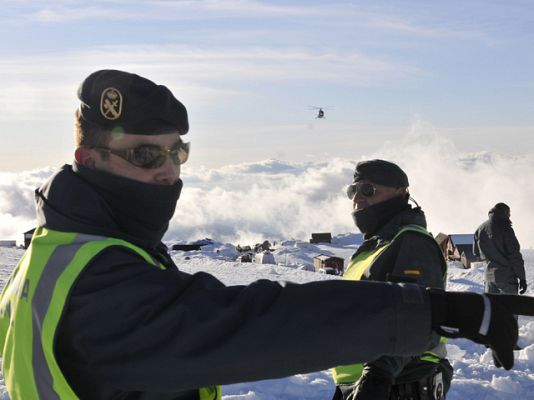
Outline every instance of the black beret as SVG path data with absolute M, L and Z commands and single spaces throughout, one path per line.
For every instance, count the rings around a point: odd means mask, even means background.
M 377 159 L 360 162 L 357 164 L 354 175 L 354 181 L 368 180 L 377 184 L 396 188 L 409 186 L 408 178 L 404 171 L 396 164 L 383 160 Z
M 508 211 L 510 210 L 510 207 L 506 204 L 501 202 L 496 204 L 495 204 L 494 208 L 499 210 Z
M 187 133 L 189 129 L 187 111 L 184 105 L 176 99 L 168 88 L 162 85 L 158 85 L 151 81 L 138 75 L 118 70 L 100 70 L 91 74 L 83 81 L 78 90 L 78 97 L 81 101 L 80 112 L 83 119 L 106 129 L 114 130 L 118 129 L 127 134 L 142 134 L 151 135 L 177 132 L 182 135 Z
M 495 213 L 502 215 L 510 215 L 510 207 L 506 204 L 501 202 L 496 204 L 495 205 L 495 206 L 491 208 L 488 214 Z

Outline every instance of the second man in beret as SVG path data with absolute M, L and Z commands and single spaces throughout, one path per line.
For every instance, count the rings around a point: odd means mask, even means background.
M 408 176 L 399 166 L 386 160 L 375 159 L 357 163 L 352 184 L 348 186 L 347 194 L 353 205 L 353 217 L 356 225 L 364 235 L 365 240 L 353 256 L 344 274 L 344 279 L 390 282 L 413 282 L 429 287 L 444 288 L 446 277 L 446 264 L 439 246 L 426 228 L 426 218 L 420 207 L 411 208 Z M 425 398 L 432 391 L 445 394 L 451 383 L 452 369 L 446 358 L 445 344 L 438 343 L 435 347 L 416 357 L 386 356 L 365 364 L 339 366 L 332 370 L 336 386 L 334 400 L 387 400 L 401 398 L 403 394 L 412 394 L 414 398 Z M 370 302 L 376 298 L 371 295 Z

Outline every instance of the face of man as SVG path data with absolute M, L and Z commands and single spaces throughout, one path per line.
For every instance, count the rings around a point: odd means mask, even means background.
M 390 199 L 394 197 L 407 195 L 407 188 L 394 188 L 376 184 L 368 180 L 362 180 L 355 183 L 359 189 L 364 185 L 371 185 L 374 189 L 374 193 L 370 196 L 363 195 L 365 193 L 370 194 L 363 190 L 357 190 L 353 198 L 353 210 L 358 211 L 370 206 Z
M 80 148 L 76 150 L 76 160 L 85 166 L 104 171 L 109 173 L 145 183 L 164 185 L 170 185 L 174 184 L 178 181 L 180 174 L 180 163 L 175 161 L 171 155 L 167 155 L 162 165 L 155 168 L 145 168 L 134 165 L 129 161 L 118 154 L 122 154 L 121 151 L 138 148 L 140 146 L 160 147 L 164 151 L 177 148 L 176 147 L 182 142 L 178 133 L 168 133 L 170 134 L 152 135 L 122 134 L 112 139 L 107 147 L 110 151 L 87 148 Z

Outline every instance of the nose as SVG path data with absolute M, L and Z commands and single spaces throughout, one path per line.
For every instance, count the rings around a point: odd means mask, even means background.
M 163 185 L 171 185 L 175 184 L 178 180 L 180 176 L 181 166 L 176 164 L 172 161 L 171 157 L 167 157 L 164 164 L 156 170 L 156 173 L 154 177 L 155 183 Z
M 362 195 L 360 191 L 357 191 L 354 196 L 352 200 L 353 204 L 353 208 L 356 209 L 363 208 L 366 203 L 367 199 L 366 197 Z

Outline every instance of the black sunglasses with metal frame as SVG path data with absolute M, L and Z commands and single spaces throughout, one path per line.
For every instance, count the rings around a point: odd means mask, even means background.
M 139 145 L 133 148 L 121 149 L 112 149 L 107 147 L 95 146 L 89 147 L 98 150 L 108 152 L 122 158 L 137 167 L 148 169 L 153 169 L 161 167 L 165 162 L 169 155 L 175 165 L 179 165 L 183 164 L 188 160 L 190 149 L 190 143 L 179 142 L 171 148 L 165 146 L 161 146 L 149 144 L 145 144 Z
M 366 197 L 370 198 L 375 195 L 376 191 L 376 187 L 370 183 L 365 182 L 363 183 L 359 182 L 355 182 L 347 187 L 347 195 L 350 200 L 353 200 L 356 194 L 359 193 Z

